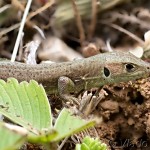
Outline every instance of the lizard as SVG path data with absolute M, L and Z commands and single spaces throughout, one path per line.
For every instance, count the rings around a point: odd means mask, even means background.
M 150 72 L 150 64 L 136 57 L 132 54 L 128 52 L 110 52 L 101 54 L 77 60 L 67 62 L 48 64 L 40 64 L 32 65 L 16 62 L 0 61 L 0 79 L 8 80 L 6 78 L 13 77 L 20 81 L 30 81 L 31 79 L 35 80 L 43 85 L 48 94 L 59 94 L 62 99 L 69 101 L 73 101 L 79 104 L 77 98 L 71 95 L 71 93 L 78 93 L 83 90 L 87 90 L 96 87 L 100 87 L 106 84 L 111 84 L 121 82 L 126 82 L 131 80 L 135 80 L 144 77 L 149 76 Z

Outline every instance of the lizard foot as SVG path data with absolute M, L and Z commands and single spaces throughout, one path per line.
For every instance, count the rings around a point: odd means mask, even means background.
M 75 86 L 73 81 L 69 78 L 65 76 L 63 76 L 59 78 L 58 81 L 58 91 L 60 96 L 63 100 L 68 101 L 72 103 L 74 102 L 75 103 L 78 105 L 80 104 L 77 98 L 73 97 L 70 93 L 70 92 L 75 91 Z

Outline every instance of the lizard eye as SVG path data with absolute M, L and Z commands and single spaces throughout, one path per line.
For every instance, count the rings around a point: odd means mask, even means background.
M 110 72 L 108 68 L 104 67 L 104 74 L 107 78 L 110 74 Z
M 130 64 L 125 64 L 125 68 L 128 72 L 132 72 L 135 71 L 135 66 L 134 65 L 129 63 Z

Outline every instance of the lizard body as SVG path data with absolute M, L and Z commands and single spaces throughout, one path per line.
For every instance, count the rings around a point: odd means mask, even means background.
M 0 78 L 5 80 L 10 77 L 14 77 L 20 81 L 29 81 L 33 79 L 42 84 L 50 94 L 59 93 L 64 99 L 68 99 L 67 97 L 63 97 L 63 94 L 78 92 L 82 90 L 89 89 L 93 87 L 99 87 L 103 85 L 133 80 L 141 78 L 150 74 L 150 64 L 145 62 L 129 53 L 121 52 L 112 52 L 110 53 L 98 54 L 98 55 L 83 59 L 71 61 L 71 62 L 56 63 L 52 64 L 47 64 L 29 65 L 21 63 L 4 62 L 0 62 Z

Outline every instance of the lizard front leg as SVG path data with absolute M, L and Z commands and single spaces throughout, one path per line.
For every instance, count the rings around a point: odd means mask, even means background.
M 71 103 L 74 102 L 79 105 L 78 99 L 74 97 L 70 94 L 71 91 L 75 91 L 75 85 L 73 81 L 68 77 L 64 76 L 63 76 L 59 78 L 58 81 L 58 92 L 60 96 L 63 100 L 70 101 Z

